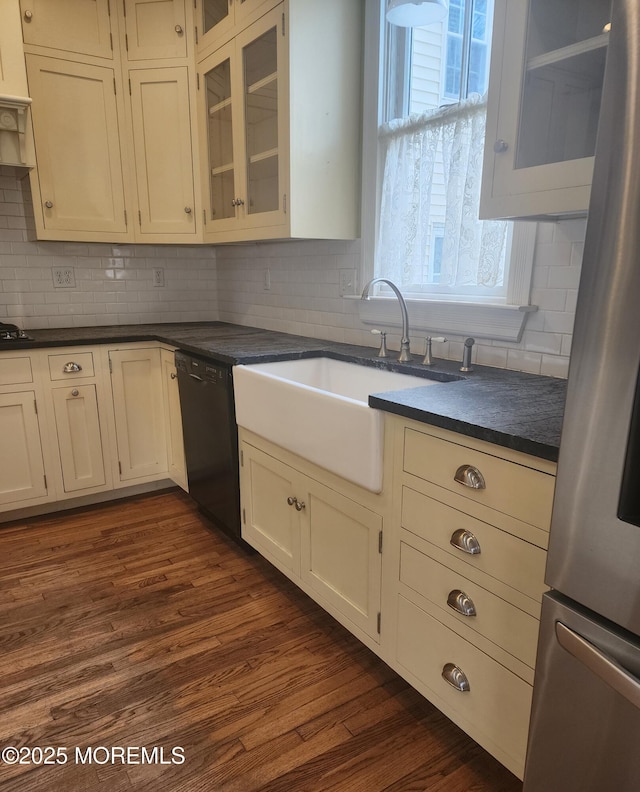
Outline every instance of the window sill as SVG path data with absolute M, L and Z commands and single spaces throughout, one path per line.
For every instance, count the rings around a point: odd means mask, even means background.
M 522 306 L 512 305 L 486 304 L 406 299 L 410 323 L 410 331 L 414 336 L 416 330 L 436 333 L 462 335 L 509 342 L 519 342 L 529 313 L 537 311 L 537 306 L 528 305 Z M 401 317 L 397 299 L 393 297 L 375 297 L 368 300 L 352 297 L 358 300 L 359 319 L 366 324 L 381 326 L 401 327 Z

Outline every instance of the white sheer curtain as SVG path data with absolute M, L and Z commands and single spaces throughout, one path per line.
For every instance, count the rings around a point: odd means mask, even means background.
M 494 294 L 503 285 L 508 223 L 500 221 L 479 221 L 478 217 L 486 116 L 486 99 L 475 95 L 458 104 L 391 122 L 381 127 L 379 136 L 384 155 L 384 170 L 378 240 L 376 248 L 376 274 L 389 278 L 408 291 L 419 289 L 427 277 L 433 222 L 445 225 L 440 280 L 436 291 L 447 291 L 452 294 L 472 292 Z

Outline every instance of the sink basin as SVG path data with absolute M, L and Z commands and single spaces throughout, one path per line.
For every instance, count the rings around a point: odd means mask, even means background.
M 433 380 L 342 361 L 319 357 L 307 359 L 234 366 L 234 387 L 237 424 L 310 461 L 373 492 L 382 490 L 383 418 L 381 411 L 368 407 L 368 396 L 371 394 L 439 384 Z

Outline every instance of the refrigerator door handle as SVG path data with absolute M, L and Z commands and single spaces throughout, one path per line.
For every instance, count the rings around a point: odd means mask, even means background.
M 561 646 L 603 681 L 637 708 L 640 709 L 640 681 L 621 666 L 614 660 L 576 633 L 558 621 L 555 627 L 556 636 Z

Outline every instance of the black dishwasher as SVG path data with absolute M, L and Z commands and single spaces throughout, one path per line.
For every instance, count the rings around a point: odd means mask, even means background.
M 245 546 L 241 539 L 237 428 L 235 418 L 232 372 L 231 366 L 212 362 L 183 352 L 175 352 L 175 362 L 177 368 L 189 492 L 198 505 L 201 511 L 229 536 Z

